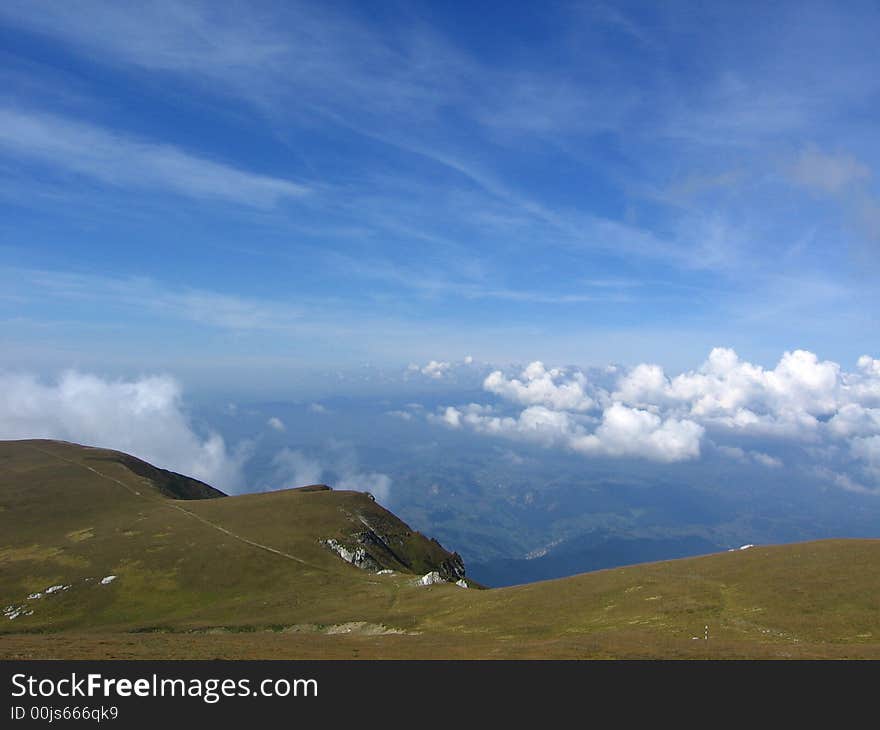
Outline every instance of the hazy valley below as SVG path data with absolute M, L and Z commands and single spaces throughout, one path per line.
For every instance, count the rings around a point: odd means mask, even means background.
M 247 491 L 286 488 L 316 481 L 339 484 L 355 478 L 366 490 L 379 481 L 381 501 L 415 527 L 462 553 L 474 578 L 489 585 L 512 585 L 620 565 L 690 556 L 737 548 L 745 544 L 773 544 L 841 536 L 874 537 L 880 518 L 880 505 L 874 495 L 856 495 L 834 488 L 798 466 L 797 449 L 779 449 L 783 468 L 738 463 L 711 451 L 697 462 L 667 465 L 644 461 L 598 460 L 519 442 L 487 442 L 429 423 L 422 414 L 451 395 L 428 398 L 420 409 L 406 410 L 406 403 L 379 398 L 333 399 L 320 404 L 279 402 L 203 408 L 195 414 L 219 429 L 228 444 L 249 443 L 249 456 L 243 467 Z M 285 425 L 283 432 L 267 424 L 273 417 Z M 396 414 L 413 412 L 413 418 L 403 420 Z M 453 395 L 463 401 L 470 392 Z

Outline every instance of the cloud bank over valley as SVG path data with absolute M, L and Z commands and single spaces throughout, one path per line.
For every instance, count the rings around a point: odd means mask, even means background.
M 426 416 L 432 423 L 501 438 L 529 441 L 549 447 L 563 448 L 586 456 L 633 457 L 667 463 L 698 459 L 707 446 L 732 459 L 746 459 L 773 468 L 781 465 L 780 459 L 764 452 L 781 443 L 799 445 L 817 469 L 829 469 L 828 464 L 845 465 L 851 473 L 844 479 L 832 470 L 829 474 L 838 485 L 860 491 L 880 491 L 880 361 L 867 355 L 860 357 L 851 372 L 804 349 L 785 352 L 772 370 L 743 360 L 731 349 L 718 347 L 697 369 L 670 376 L 660 365 L 644 363 L 630 368 L 610 367 L 597 374 L 574 368 L 550 368 L 535 360 L 516 375 L 493 369 L 483 380 L 483 390 L 497 397 L 491 402 L 444 406 Z

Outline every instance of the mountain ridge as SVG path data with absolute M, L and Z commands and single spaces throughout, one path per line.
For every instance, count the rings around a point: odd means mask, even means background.
M 0 619 L 0 656 L 10 657 L 383 657 L 387 658 L 492 657 L 880 657 L 880 540 L 833 540 L 773 546 L 616 568 L 507 588 L 480 590 L 469 578 L 457 579 L 460 557 L 406 525 L 362 491 L 296 489 L 217 498 L 173 499 L 103 450 L 53 442 L 34 449 L 21 442 L 0 442 L 0 590 L 5 618 Z M 327 543 L 332 540 L 351 554 L 362 548 L 376 564 L 358 567 Z M 711 640 L 698 639 L 708 624 Z

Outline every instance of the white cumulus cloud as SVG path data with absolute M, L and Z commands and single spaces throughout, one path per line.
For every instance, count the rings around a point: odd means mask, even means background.
M 236 492 L 243 487 L 242 466 L 246 455 L 243 449 L 231 454 L 222 437 L 214 432 L 198 434 L 185 413 L 180 385 L 170 376 L 153 376 L 130 380 L 109 380 L 94 375 L 67 371 L 56 382 L 44 382 L 29 374 L 0 373 L 0 439 L 44 438 L 64 440 L 126 452 L 158 466 L 200 479 L 225 491 Z
M 307 456 L 300 451 L 286 448 L 277 453 L 273 458 L 272 464 L 273 468 L 273 482 L 271 486 L 274 489 L 281 489 L 305 486 L 321 483 L 324 471 L 322 465 L 316 460 Z
M 339 489 L 343 489 L 370 492 L 376 499 L 379 503 L 387 503 L 390 496 L 392 480 L 389 476 L 383 473 L 373 472 L 342 475 L 336 485 Z
M 713 348 L 704 363 L 694 370 L 669 375 L 658 364 L 642 363 L 630 368 L 610 368 L 598 379 L 612 378 L 605 388 L 577 369 L 549 368 L 537 360 L 513 377 L 497 369 L 484 378 L 483 389 L 499 398 L 499 403 L 441 407 L 427 418 L 447 427 L 568 449 L 588 456 L 635 457 L 662 462 L 674 462 L 700 458 L 703 438 L 711 432 L 716 452 L 724 457 L 776 469 L 785 465 L 781 458 L 762 449 L 744 449 L 735 442 L 799 445 L 806 459 L 847 459 L 845 467 L 854 473 L 847 485 L 880 479 L 880 361 L 868 355 L 860 357 L 852 372 L 807 350 L 786 351 L 771 369 L 741 359 L 733 349 Z M 833 481 L 842 485 L 837 473 L 817 464 L 812 473 L 834 473 Z
M 760 451 L 747 450 L 734 446 L 722 446 L 717 446 L 717 451 L 726 457 L 745 463 L 753 462 L 768 468 L 778 468 L 783 466 L 783 462 L 778 458 Z
M 431 360 L 429 363 L 420 369 L 421 373 L 435 379 L 442 379 L 444 375 L 451 367 L 451 362 Z
M 520 378 L 506 378 L 502 372 L 497 370 L 489 374 L 484 381 L 484 389 L 508 400 L 527 406 L 542 405 L 555 410 L 587 411 L 594 407 L 595 403 L 586 393 L 587 377 L 577 370 L 570 373 L 556 368 L 547 370 L 542 362 L 537 361 L 532 363 L 522 371 Z
M 732 349 L 714 348 L 701 368 L 669 378 L 657 365 L 638 365 L 620 379 L 612 398 L 633 406 L 673 411 L 704 423 L 737 431 L 768 435 L 783 435 L 812 438 L 820 426 L 820 417 L 833 415 L 841 405 L 845 383 L 838 364 L 828 361 L 819 361 L 815 354 L 802 350 L 785 353 L 774 369 L 768 370 L 740 359 Z
M 851 451 L 854 456 L 865 463 L 865 470 L 875 478 L 880 478 L 880 435 L 874 435 L 869 437 L 861 437 L 853 439 L 851 447 Z
M 460 360 L 452 360 L 432 359 L 425 364 L 411 363 L 406 367 L 406 376 L 419 374 L 435 380 L 445 380 L 450 381 L 459 380 L 464 377 L 474 378 L 483 367 L 474 360 L 473 356 L 468 355 Z
M 700 456 L 700 443 L 705 428 L 694 422 L 686 419 L 664 418 L 648 411 L 628 407 L 620 403 L 614 403 L 604 410 L 601 423 L 593 433 L 576 439 L 571 445 L 574 450 L 586 453 L 620 457 L 633 456 L 664 462 L 684 461 Z
M 340 453 L 330 454 L 328 458 L 316 458 L 298 450 L 285 448 L 273 456 L 270 489 L 281 489 L 305 486 L 313 484 L 326 483 L 335 488 L 369 492 L 380 502 L 387 503 L 391 494 L 392 479 L 386 474 L 378 472 L 368 472 L 359 470 L 352 451 L 345 449 Z
M 691 459 L 699 456 L 703 427 L 687 420 L 663 419 L 647 411 L 630 408 L 616 402 L 604 411 L 600 425 L 591 432 L 589 422 L 578 414 L 555 410 L 539 405 L 528 406 L 515 416 L 491 415 L 486 407 L 474 403 L 461 408 L 447 407 L 438 415 L 432 415 L 432 420 L 453 428 L 469 428 L 484 434 L 531 441 L 548 446 L 559 446 L 588 455 L 617 457 L 630 456 L 668 462 Z

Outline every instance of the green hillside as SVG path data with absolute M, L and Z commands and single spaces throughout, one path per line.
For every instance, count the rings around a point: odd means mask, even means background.
M 266 658 L 327 657 L 880 657 L 880 540 L 839 540 L 769 547 L 628 567 L 505 589 L 486 590 L 455 585 L 463 570 L 458 556 L 411 529 L 363 492 L 310 488 L 228 497 L 205 485 L 116 452 L 48 441 L 0 441 L 0 657 L 262 657 Z M 434 570 L 443 582 L 421 586 L 418 579 Z

